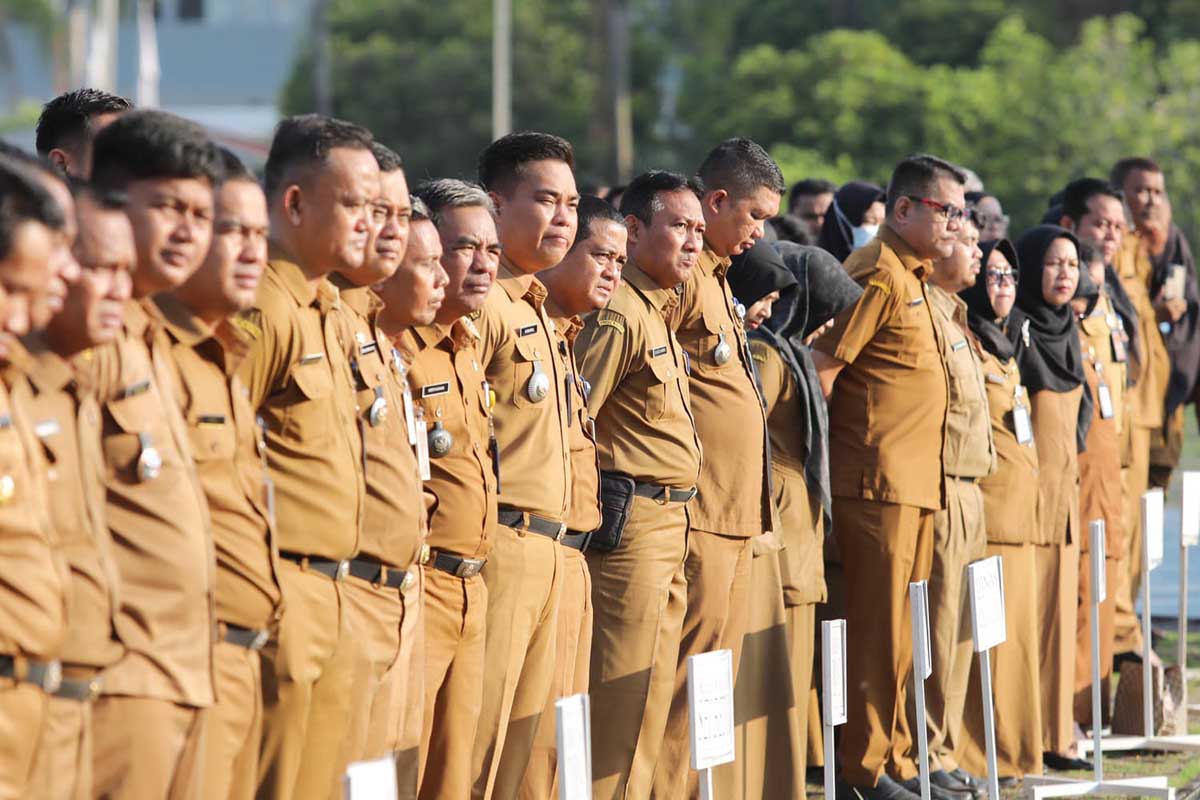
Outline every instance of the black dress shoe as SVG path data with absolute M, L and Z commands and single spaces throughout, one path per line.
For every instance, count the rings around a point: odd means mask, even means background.
M 963 798 L 975 796 L 975 790 L 970 786 L 965 784 L 949 771 L 941 770 L 937 770 L 930 773 L 930 779 L 931 787 L 937 787 L 946 791 L 959 794 Z
M 899 783 L 884 774 L 875 787 L 856 787 L 848 785 L 839 779 L 836 788 L 837 800 L 921 800 L 919 792 L 915 795 Z
M 969 791 L 950 791 L 938 785 L 934 781 L 931 774 L 930 787 L 930 794 L 931 800 L 967 800 L 971 797 Z M 903 787 L 911 793 L 920 796 L 920 776 L 908 780 L 897 782 Z
M 1047 768 L 1059 771 L 1070 771 L 1093 770 L 1093 763 L 1081 758 L 1074 758 L 1061 755 L 1057 753 L 1049 752 L 1043 753 L 1043 763 Z
M 987 788 L 987 782 L 984 778 L 973 776 L 961 768 L 950 771 L 950 775 L 970 790 L 973 796 L 980 796 L 986 794 Z

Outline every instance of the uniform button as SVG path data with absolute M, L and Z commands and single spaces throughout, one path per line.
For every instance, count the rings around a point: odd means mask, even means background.
M 4 475 L 0 477 L 0 504 L 7 504 L 12 500 L 15 494 L 15 479 L 10 475 Z

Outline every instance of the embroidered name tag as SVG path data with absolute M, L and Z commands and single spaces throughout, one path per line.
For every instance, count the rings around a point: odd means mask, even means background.
M 449 382 L 442 382 L 425 386 L 420 389 L 420 396 L 423 398 L 433 397 L 448 394 L 449 390 Z
M 304 365 L 315 363 L 322 360 L 326 355 L 322 352 L 316 352 L 302 355 L 299 360 L 299 364 Z
M 368 341 L 360 344 L 360 355 L 368 355 L 377 352 L 378 346 L 376 342 L 372 341 Z
M 125 388 L 121 394 L 122 398 L 128 398 L 136 396 L 146 392 L 150 388 L 150 384 L 149 380 L 145 380 Z
M 223 426 L 226 421 L 225 415 L 200 415 L 197 421 L 199 427 L 216 427 Z
M 951 345 L 951 351 L 955 352 L 959 351 L 967 346 L 967 342 L 965 339 L 957 342 Z
M 57 435 L 60 431 L 60 426 L 57 419 L 50 418 L 37 423 L 35 427 L 35 434 L 40 438 L 45 439 Z
M 517 337 L 523 337 L 531 335 L 537 332 L 538 328 L 537 324 L 524 326 L 517 329 Z
M 651 358 L 656 358 L 666 354 L 667 352 L 667 347 L 665 346 L 654 347 L 650 352 Z
M 924 302 L 924 297 L 919 297 L 909 301 L 908 306 L 913 307 L 918 306 Z
M 998 384 L 1002 384 L 1005 382 L 1003 376 L 997 375 L 993 373 L 985 373 L 985 378 L 987 382 Z

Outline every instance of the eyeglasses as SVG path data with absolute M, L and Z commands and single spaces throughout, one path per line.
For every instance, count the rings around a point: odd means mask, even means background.
M 986 273 L 986 282 L 988 286 L 996 287 L 1011 286 L 1015 286 L 1016 282 L 1016 275 L 1014 271 L 1010 269 L 1006 270 L 992 270 L 988 269 Z
M 962 207 L 955 206 L 950 204 L 945 204 L 930 198 L 905 195 L 908 199 L 926 206 L 932 209 L 939 214 L 945 217 L 947 221 L 960 221 L 964 219 L 966 215 L 966 210 Z

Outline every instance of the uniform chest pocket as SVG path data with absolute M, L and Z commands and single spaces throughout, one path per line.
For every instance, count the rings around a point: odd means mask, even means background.
M 375 408 L 374 422 L 373 427 L 385 421 L 389 413 L 393 411 L 390 407 L 390 393 L 387 388 L 387 368 L 376 356 L 369 356 L 358 361 L 355 369 L 356 391 L 356 406 L 359 416 L 369 422 L 373 421 L 371 408 Z M 376 400 L 382 400 L 382 404 L 376 404 Z
M 683 413 L 681 392 L 678 383 L 680 377 L 679 368 L 672 364 L 669 358 L 659 357 L 650 360 L 648 366 L 650 376 L 646 396 L 646 413 L 648 421 L 660 421 L 678 418 Z
M 151 448 L 161 460 L 160 465 L 165 467 L 169 452 L 173 452 L 155 387 L 138 385 L 128 389 L 126 396 L 112 400 L 105 405 L 106 417 L 103 438 L 103 453 L 106 465 L 114 476 L 125 482 L 139 482 L 138 462 Z M 150 478 L 157 474 L 153 469 L 145 472 Z
M 291 438 L 309 443 L 319 443 L 331 438 L 336 420 L 331 410 L 333 389 L 331 372 L 325 358 L 312 363 L 295 365 L 291 373 L 284 429 L 285 435 Z
M 513 380 L 512 389 L 514 406 L 525 409 L 538 407 L 545 402 L 552 388 L 549 359 L 553 357 L 553 353 L 547 352 L 545 344 L 538 341 L 533 335 L 516 338 L 513 353 Z
M 980 404 L 979 382 L 980 380 L 974 359 L 971 354 L 968 341 L 964 338 L 951 343 L 948 348 L 947 367 L 951 404 L 958 404 L 966 406 L 974 406 Z
M 709 299 L 701 316 L 701 327 L 700 334 L 695 340 L 693 362 L 694 368 L 703 374 L 731 368 L 737 360 L 736 350 L 740 346 L 734 322 L 730 320 L 721 308 L 714 308 L 715 300 Z
M 197 412 L 190 414 L 187 421 L 189 438 L 193 457 L 197 464 L 218 461 L 232 461 L 237 447 L 237 434 L 234 421 L 224 414 L 217 411 L 211 413 Z
M 33 488 L 30 484 L 27 465 L 20 437 L 9 418 L 5 416 L 5 424 L 0 425 L 0 504 L 4 504 L 15 498 L 28 494 Z

